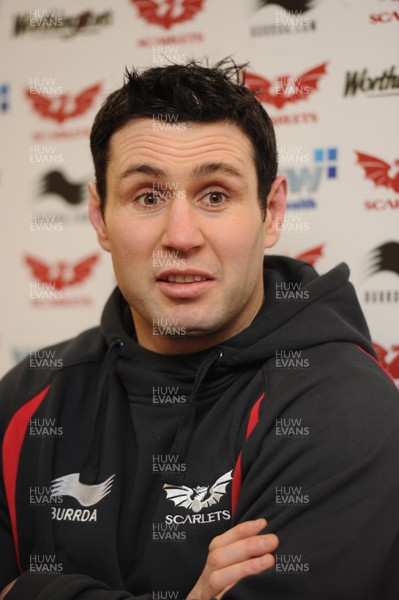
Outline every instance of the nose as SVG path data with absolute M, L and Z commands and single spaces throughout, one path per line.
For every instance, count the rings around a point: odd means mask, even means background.
M 172 248 L 175 250 L 186 253 L 195 248 L 201 247 L 204 243 L 204 238 L 200 226 L 200 218 L 194 207 L 186 197 L 185 192 L 179 192 L 174 198 L 165 216 L 166 220 L 161 242 L 164 247 Z

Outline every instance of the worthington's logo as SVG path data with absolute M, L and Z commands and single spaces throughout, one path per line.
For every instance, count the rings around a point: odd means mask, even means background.
M 52 9 L 44 9 L 40 10 L 29 10 L 28 12 L 17 14 L 14 18 L 14 22 L 13 35 L 17 37 L 26 34 L 36 34 L 39 39 L 46 35 L 51 37 L 56 36 L 63 38 L 69 38 L 82 33 L 95 33 L 101 28 L 112 24 L 112 11 L 107 11 L 100 13 L 96 13 L 89 10 L 74 14 L 69 14 Z
M 390 95 L 395 95 L 399 94 L 399 76 L 396 72 L 393 64 L 390 69 L 386 69 L 380 74 L 376 76 L 370 76 L 367 68 L 365 68 L 361 71 L 347 71 L 343 95 L 346 97 L 351 96 L 355 96 L 358 92 L 365 93 L 367 97 Z
M 194 489 L 187 486 L 177 486 L 166 484 L 162 487 L 165 489 L 167 498 L 171 500 L 176 506 L 181 506 L 185 508 L 190 509 L 195 513 L 199 512 L 203 509 L 217 504 L 225 493 L 228 485 L 232 478 L 232 469 L 230 471 L 218 478 L 212 486 L 196 486 Z

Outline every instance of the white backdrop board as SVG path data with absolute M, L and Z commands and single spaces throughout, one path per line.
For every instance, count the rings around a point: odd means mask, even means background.
M 97 324 L 105 301 L 115 283 L 109 256 L 100 250 L 87 217 L 87 181 L 94 177 L 88 142 L 92 120 L 105 95 L 121 85 L 125 66 L 145 67 L 205 56 L 212 62 L 231 54 L 237 62 L 248 62 L 247 85 L 260 89 L 259 97 L 276 125 L 281 173 L 287 175 L 289 186 L 289 208 L 275 252 L 309 260 L 321 274 L 342 261 L 347 262 L 378 351 L 384 365 L 399 382 L 399 226 L 399 110 L 399 1 L 391 0 L 219 0 L 2 0 L 0 4 L 0 108 L 1 282 L 0 367 L 1 375 L 27 354 L 49 343 L 60 341 Z

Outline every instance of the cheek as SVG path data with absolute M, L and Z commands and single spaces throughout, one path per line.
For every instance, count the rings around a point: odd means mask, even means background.
M 242 219 L 239 221 L 230 223 L 219 227 L 214 236 L 214 247 L 216 252 L 226 260 L 234 262 L 234 269 L 247 268 L 246 265 L 256 262 L 256 258 L 257 254 L 263 257 L 264 250 L 263 243 L 263 226 L 254 227 L 254 221 L 249 219 Z
M 130 223 L 125 215 L 124 217 L 110 220 L 108 224 L 108 234 L 110 245 L 111 253 L 116 260 L 120 261 L 124 259 L 127 261 L 126 265 L 137 264 L 143 257 L 148 255 L 148 249 L 151 242 L 149 232 L 138 223 Z

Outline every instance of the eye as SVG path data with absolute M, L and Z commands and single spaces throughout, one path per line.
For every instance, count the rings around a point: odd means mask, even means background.
M 146 192 L 142 194 L 135 199 L 135 203 L 137 203 L 140 208 L 147 209 L 152 209 L 156 208 L 160 206 L 164 200 L 161 195 L 157 194 L 152 191 Z
M 214 191 L 209 192 L 204 196 L 204 200 L 206 205 L 212 207 L 217 207 L 222 206 L 225 202 L 227 198 L 227 195 L 223 192 L 216 190 L 212 190 Z

